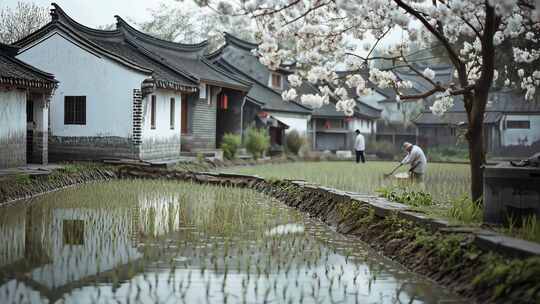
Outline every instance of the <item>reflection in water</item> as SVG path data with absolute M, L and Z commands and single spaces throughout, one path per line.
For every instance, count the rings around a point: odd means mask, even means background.
M 372 252 L 361 242 L 336 234 L 325 226 L 254 191 L 177 183 L 142 181 L 118 181 L 113 183 L 88 185 L 46 195 L 24 205 L 0 209 L 0 285 L 0 303 L 53 303 L 60 300 L 64 303 L 277 303 L 436 303 L 442 300 L 458 303 L 459 299 Z

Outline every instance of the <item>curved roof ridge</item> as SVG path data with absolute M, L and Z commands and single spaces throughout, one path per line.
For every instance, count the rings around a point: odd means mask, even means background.
M 226 44 L 231 44 L 239 47 L 246 50 L 250 51 L 254 49 L 258 48 L 258 44 L 247 41 L 243 39 L 237 37 L 227 32 L 224 32 L 224 33 Z
M 133 27 L 129 23 L 119 16 L 115 15 L 117 22 L 117 30 L 122 31 L 120 30 L 124 29 L 138 38 L 161 47 L 163 47 L 175 50 L 196 52 L 202 50 L 208 46 L 208 40 L 205 40 L 197 44 L 187 44 L 170 41 L 155 37 L 151 35 L 145 33 Z
M 225 44 L 222 45 L 217 49 L 212 52 L 205 55 L 203 56 L 207 59 L 213 61 L 211 60 L 215 60 L 220 56 L 221 56 L 223 52 L 227 46 L 226 42 Z
M 66 35 L 70 36 L 75 41 L 94 51 L 104 55 L 109 58 L 122 64 L 145 73 L 152 73 L 152 71 L 149 67 L 142 66 L 122 56 L 111 52 L 100 46 L 87 37 L 74 31 L 78 29 L 73 29 L 61 22 L 52 21 L 47 24 L 35 32 L 26 37 L 23 38 L 15 43 L 16 46 L 22 48 L 41 38 L 56 29 L 60 30 Z
M 122 33 L 118 29 L 110 30 L 104 30 L 92 28 L 82 24 L 78 22 L 69 16 L 59 5 L 55 3 L 50 3 L 53 7 L 50 12 L 51 17 L 53 22 L 56 21 L 63 22 L 61 21 L 66 21 L 69 25 L 73 26 L 78 30 L 87 34 L 103 37 L 117 37 Z

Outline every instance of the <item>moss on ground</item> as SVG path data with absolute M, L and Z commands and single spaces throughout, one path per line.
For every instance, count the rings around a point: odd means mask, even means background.
M 342 223 L 348 227 L 338 225 L 337 229 L 359 237 L 371 246 L 415 272 L 425 275 L 461 294 L 483 303 L 540 303 L 540 257 L 533 257 L 525 259 L 509 258 L 493 252 L 482 250 L 475 245 L 473 235 L 469 234 L 435 232 L 411 221 L 399 217 L 396 213 L 384 218 L 376 216 L 373 207 L 358 201 L 337 199 L 330 203 L 325 196 L 322 204 L 320 194 L 308 189 L 303 189 L 290 183 L 274 182 L 271 186 L 280 190 L 273 189 L 272 193 L 278 193 L 278 198 L 290 205 L 299 206 L 300 210 L 315 206 L 322 206 L 333 203 L 340 218 L 337 222 Z M 331 218 L 322 213 L 319 218 Z M 302 201 L 300 206 L 297 201 Z

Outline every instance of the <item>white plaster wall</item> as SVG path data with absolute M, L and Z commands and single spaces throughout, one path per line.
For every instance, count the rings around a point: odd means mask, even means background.
M 178 93 L 171 90 L 166 90 L 158 89 L 152 94 L 145 97 L 144 101 L 144 118 L 143 131 L 142 133 L 144 141 L 151 140 L 156 140 L 160 141 L 174 138 L 175 137 L 180 138 L 181 132 L 181 95 Z M 151 129 L 151 96 L 156 95 L 156 129 Z M 175 98 L 175 116 L 174 129 L 170 129 L 170 99 Z
M 374 124 L 374 122 L 369 120 L 358 118 L 356 118 L 349 122 L 349 130 L 353 131 L 353 132 L 358 129 L 359 129 L 361 133 L 366 134 L 371 134 L 372 132 L 372 127 Z
M 518 145 L 523 139 L 527 138 L 526 145 L 530 145 L 535 142 L 540 140 L 540 115 L 504 115 L 501 125 L 501 143 L 503 146 Z M 530 129 L 512 129 L 504 128 L 506 121 L 510 121 L 508 120 L 530 121 Z
M 302 135 L 306 135 L 308 129 L 309 115 L 295 114 L 287 113 L 273 112 L 269 112 L 272 116 L 281 121 L 290 127 L 285 132 L 289 132 L 293 130 L 299 131 L 297 132 Z
M 26 130 L 26 93 L 22 90 L 7 90 L 0 88 L 0 141 L 19 134 L 25 134 Z
M 102 56 L 90 52 L 80 47 L 66 38 L 67 36 L 55 33 L 46 37 L 31 47 L 24 50 L 16 57 L 38 68 L 53 74 L 60 83 L 51 101 L 50 116 L 51 135 L 58 136 L 108 136 L 131 137 L 132 129 L 132 111 L 133 89 L 140 88 L 142 81 L 148 76 L 130 69 Z M 64 125 L 64 96 L 86 96 L 86 125 Z

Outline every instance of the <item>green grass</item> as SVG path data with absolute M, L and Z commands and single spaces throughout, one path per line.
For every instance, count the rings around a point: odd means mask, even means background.
M 236 167 L 228 170 L 237 173 L 253 174 L 272 179 L 296 179 L 303 180 L 342 190 L 379 195 L 407 204 L 413 209 L 433 217 L 448 219 L 453 222 L 474 225 L 482 224 L 481 209 L 467 199 L 469 191 L 470 179 L 468 164 L 456 164 L 430 163 L 423 184 L 415 184 L 405 180 L 399 180 L 395 178 L 385 178 L 383 173 L 389 173 L 398 163 L 392 162 L 371 161 L 364 164 L 356 164 L 352 162 L 306 162 L 266 165 L 251 167 Z M 395 173 L 407 171 L 407 167 L 403 167 Z
M 469 193 L 470 177 L 468 165 L 460 164 L 452 164 L 432 163 L 428 164 L 428 171 L 425 177 L 425 185 L 411 185 L 410 183 L 392 178 L 384 178 L 384 174 L 389 172 L 398 164 L 393 162 L 379 162 L 374 161 L 363 164 L 356 164 L 352 162 L 306 162 L 266 165 L 251 167 L 236 167 L 227 170 L 233 172 L 257 175 L 268 178 L 291 179 L 299 179 L 347 191 L 375 194 L 378 189 L 385 188 L 404 187 L 428 192 L 436 202 L 451 202 L 457 197 L 461 197 Z M 404 167 L 397 172 L 406 172 L 407 168 Z

